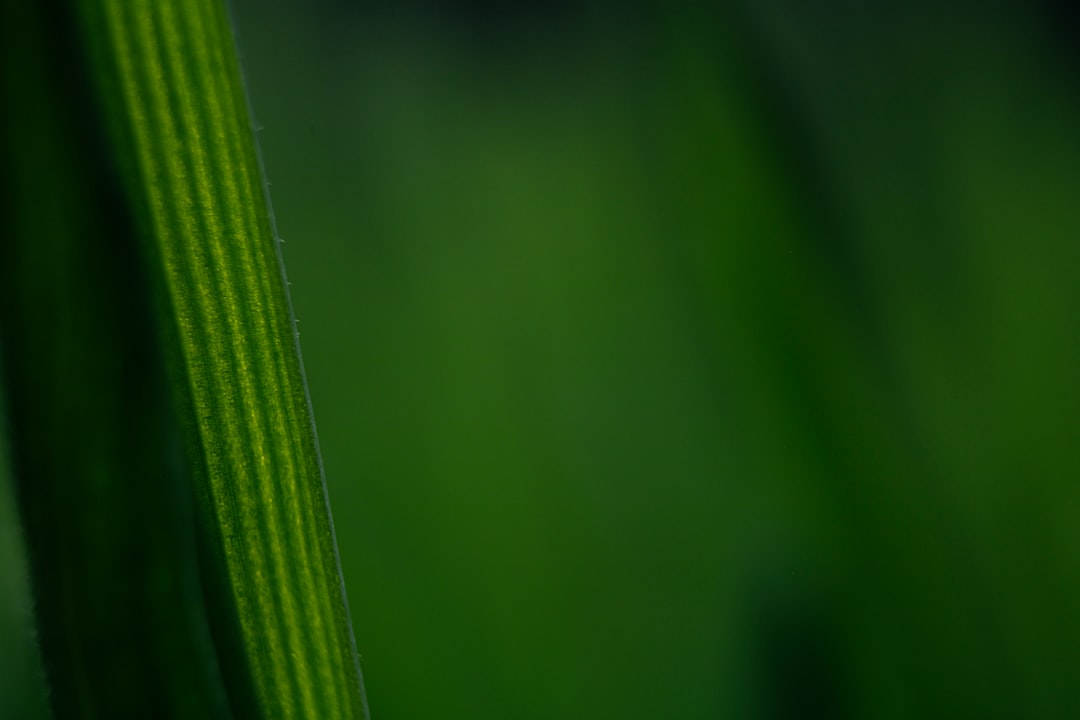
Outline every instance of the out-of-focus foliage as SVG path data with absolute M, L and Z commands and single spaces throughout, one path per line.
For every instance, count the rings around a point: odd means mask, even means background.
M 44 690 L 39 673 L 40 661 L 34 642 L 25 576 L 25 564 L 15 505 L 6 471 L 8 459 L 5 443 L 0 442 L 0 664 L 0 716 L 34 720 L 45 717 Z
M 1077 408 L 1076 266 L 1080 179 L 1074 75 L 1038 7 L 995 5 L 949 12 L 918 3 L 753 3 L 712 14 L 671 3 L 502 10 L 453 3 L 327 5 L 324 15 L 238 4 L 238 20 L 298 304 L 342 538 L 344 563 L 376 717 L 1068 717 L 1080 701 L 1070 678 L 1078 644 L 1073 422 Z
M 1080 539 L 1077 535 L 1080 282 L 1080 80 L 1056 6 L 997 2 L 943 9 L 929 3 L 752 0 L 707 12 L 689 3 L 237 2 L 234 10 L 294 292 L 372 713 L 376 719 L 1078 717 L 1075 663 L 1080 654 Z

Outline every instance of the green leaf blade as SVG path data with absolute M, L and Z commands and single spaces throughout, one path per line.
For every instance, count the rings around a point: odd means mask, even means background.
M 322 473 L 275 236 L 263 192 L 262 177 L 227 17 L 219 4 L 207 2 L 119 3 L 105 3 L 105 16 L 132 135 L 137 162 L 164 265 L 197 424 L 212 504 L 262 707 L 286 717 L 361 717 L 364 712 L 350 625 L 339 574 Z
M 366 718 L 367 713 L 298 341 L 229 20 L 221 3 L 207 0 L 56 3 L 74 42 L 44 41 L 50 12 L 5 7 L 5 17 L 33 16 L 40 34 L 4 53 L 9 60 L 31 48 L 42 100 L 6 126 L 4 152 L 15 156 L 8 173 L 27 197 L 54 193 L 55 216 L 42 225 L 33 203 L 22 203 L 6 222 L 0 270 L 0 334 L 22 510 L 28 536 L 45 656 L 59 717 L 209 717 Z M 32 85 L 13 72 L 2 75 L 5 96 L 21 99 Z M 36 461 L 89 426 L 69 456 Z M 95 663 L 95 641 L 112 638 L 111 662 Z M 40 139 L 23 152 L 17 137 L 41 125 Z M 50 71 L 49 46 L 74 57 Z M 42 326 L 56 329 L 45 343 L 35 342 Z M 115 515 L 97 512 L 97 502 L 115 509 Z

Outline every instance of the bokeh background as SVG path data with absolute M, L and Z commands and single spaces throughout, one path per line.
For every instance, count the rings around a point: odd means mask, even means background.
M 1074 48 L 1076 16 L 1067 3 L 961 3 L 762 0 L 726 3 L 436 0 L 235 0 L 233 9 L 297 313 L 358 645 L 374 720 L 582 720 L 652 718 L 1080 718 L 1080 57 Z M 0 718 L 42 716 L 11 490 L 3 487 L 0 523 Z

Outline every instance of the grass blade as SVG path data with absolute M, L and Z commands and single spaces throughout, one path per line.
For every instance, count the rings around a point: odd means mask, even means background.
M 6 27 L 25 33 L 7 43 L 8 57 L 32 68 L 30 79 L 7 71 L 3 91 L 20 105 L 3 134 L 15 201 L 3 242 L 2 342 L 12 450 L 55 709 L 60 716 L 287 717 L 349 718 L 366 714 L 319 456 L 288 298 L 227 15 L 220 3 L 182 0 L 131 3 L 104 1 L 33 9 L 6 7 Z M 42 217 L 43 196 L 59 211 Z M 98 661 L 105 645 L 116 666 Z

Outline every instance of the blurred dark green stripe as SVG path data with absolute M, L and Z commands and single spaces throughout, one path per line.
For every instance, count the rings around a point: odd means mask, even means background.
M 180 432 L 176 425 L 155 316 L 155 275 L 128 205 L 116 160 L 111 156 L 78 16 L 67 4 L 3 4 L 3 89 L 5 112 L 2 135 L 5 206 L 0 241 L 0 334 L 11 459 L 34 586 L 34 602 L 53 708 L 57 717 L 229 717 L 204 612 L 193 536 L 193 511 Z

